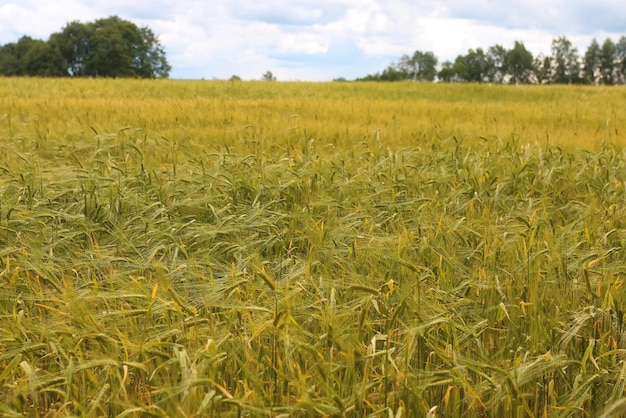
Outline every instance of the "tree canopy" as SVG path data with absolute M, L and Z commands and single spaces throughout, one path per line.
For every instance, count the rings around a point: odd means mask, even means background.
M 583 56 L 579 55 L 578 49 L 564 35 L 553 39 L 551 46 L 551 54 L 547 56 L 539 55 L 534 57 L 521 41 L 515 41 L 513 48 L 508 49 L 501 45 L 494 45 L 485 50 L 483 48 L 469 49 L 467 54 L 457 56 L 455 60 L 442 62 L 437 72 L 438 58 L 431 52 L 416 51 L 411 55 L 403 55 L 398 62 L 393 63 L 380 73 L 371 74 L 359 79 L 361 81 L 398 81 L 405 80 L 424 81 L 494 83 L 517 84 L 602 84 L 607 85 L 626 84 L 626 36 L 622 36 L 616 43 L 607 38 L 601 45 L 594 39 Z
M 59 32 L 51 34 L 48 41 L 36 40 L 24 35 L 16 42 L 0 46 L 0 74 L 5 76 L 100 77 L 167 78 L 171 69 L 166 57 L 165 50 L 149 27 L 139 27 L 133 23 L 114 16 L 87 23 L 76 21 L 70 22 Z

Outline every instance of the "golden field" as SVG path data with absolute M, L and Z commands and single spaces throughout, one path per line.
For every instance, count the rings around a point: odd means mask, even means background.
M 458 417 L 618 417 L 626 408 L 626 332 L 624 328 L 626 257 L 626 153 L 623 148 L 626 98 L 622 89 L 601 87 L 191 81 L 0 79 L 0 416 L 229 417 L 233 416 Z
M 124 128 L 141 129 L 146 136 L 166 137 L 176 141 L 192 139 L 195 143 L 207 138 L 209 144 L 224 145 L 242 137 L 262 140 L 262 146 L 279 146 L 304 136 L 314 138 L 322 144 L 349 145 L 364 139 L 379 137 L 384 145 L 411 146 L 424 139 L 453 137 L 468 140 L 483 138 L 491 140 L 515 136 L 524 142 L 548 145 L 592 147 L 605 140 L 618 141 L 624 124 L 626 96 L 621 88 L 557 86 L 443 85 L 420 83 L 297 83 L 148 80 L 126 80 L 4 79 L 0 86 L 0 101 L 3 111 L 5 135 L 11 135 L 11 127 L 19 134 L 46 135 L 50 140 L 75 139 L 92 135 L 92 129 L 112 133 Z

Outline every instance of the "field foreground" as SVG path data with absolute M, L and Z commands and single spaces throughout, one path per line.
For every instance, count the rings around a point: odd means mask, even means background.
M 626 338 L 624 316 L 626 157 L 621 136 L 625 100 L 622 90 L 598 88 L 331 84 L 0 79 L 0 415 L 5 416 L 427 416 L 616 416 L 626 410 Z

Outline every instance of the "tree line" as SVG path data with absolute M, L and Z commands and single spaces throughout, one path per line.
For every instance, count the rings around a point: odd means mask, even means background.
M 490 47 L 486 50 L 481 48 L 471 49 L 464 55 L 458 55 L 454 61 L 445 61 L 438 69 L 438 58 L 431 52 L 414 51 L 413 55 L 405 55 L 382 71 L 359 79 L 359 81 L 392 81 L 409 80 L 422 81 L 495 83 L 508 84 L 570 84 L 621 85 L 626 84 L 626 36 L 622 36 L 616 43 L 608 37 L 601 46 L 595 38 L 582 56 L 577 49 L 565 36 L 552 39 L 550 55 L 539 54 L 535 56 L 519 41 L 515 42 L 513 48 L 508 49 L 498 44 Z
M 4 76 L 80 77 L 123 77 L 146 78 L 167 78 L 171 69 L 166 57 L 164 49 L 155 35 L 149 27 L 139 27 L 133 23 L 114 16 L 87 23 L 76 21 L 70 22 L 59 32 L 52 34 L 46 42 L 23 35 L 18 41 L 0 46 L 0 74 Z

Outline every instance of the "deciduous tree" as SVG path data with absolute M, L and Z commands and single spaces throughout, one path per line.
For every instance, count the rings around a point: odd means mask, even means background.
M 509 74 L 509 70 L 507 66 L 507 62 L 508 50 L 501 45 L 497 44 L 496 45 L 489 47 L 487 51 L 487 56 L 491 63 L 491 66 L 488 72 L 488 81 L 495 83 L 503 83 Z
M 404 55 L 396 65 L 396 69 L 400 72 L 404 74 L 403 78 L 418 81 L 433 81 L 437 73 L 436 67 L 439 59 L 431 51 L 424 52 L 416 50 L 412 56 Z
M 510 81 L 512 84 L 525 83 L 530 83 L 533 73 L 533 55 L 525 47 L 523 43 L 516 41 L 513 49 L 508 51 L 506 57 L 506 67 L 510 72 L 511 77 Z
M 67 24 L 60 32 L 52 34 L 47 42 L 24 37 L 14 44 L 8 44 L 0 47 L 0 72 L 4 75 L 69 76 L 82 77 L 121 77 L 166 78 L 172 68 L 167 61 L 164 49 L 152 31 L 146 27 L 137 27 L 134 23 L 113 16 L 88 23 L 74 21 Z
M 550 56 L 545 56 L 541 54 L 534 59 L 533 67 L 534 67 L 536 83 L 540 84 L 548 84 L 552 82 L 552 60 Z
M 553 40 L 552 45 L 552 64 L 554 65 L 553 80 L 554 83 L 569 84 L 581 83 L 583 81 L 581 77 L 581 66 L 579 60 L 578 51 L 566 37 L 562 36 Z
M 626 36 L 622 36 L 615 45 L 615 84 L 626 84 Z
M 583 62 L 583 71 L 585 82 L 591 84 L 598 84 L 601 80 L 601 76 L 600 71 L 602 63 L 601 50 L 599 45 L 595 38 L 594 38 L 589 46 L 586 51 Z
M 470 49 L 467 54 L 463 56 L 461 55 L 456 58 L 454 67 L 457 74 L 462 80 L 470 82 L 476 82 L 481 83 L 489 80 L 487 77 L 493 65 L 488 56 L 481 47 L 476 49 Z
M 276 77 L 274 75 L 271 71 L 266 71 L 262 76 L 262 80 L 265 81 L 276 81 Z

